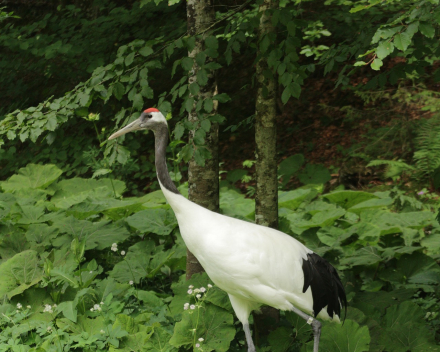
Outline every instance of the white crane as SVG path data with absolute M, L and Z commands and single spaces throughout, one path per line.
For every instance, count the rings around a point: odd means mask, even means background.
M 293 311 L 308 322 L 312 326 L 314 337 L 314 352 L 318 352 L 321 324 L 315 317 L 339 322 L 342 304 L 346 307 L 346 297 L 343 286 L 335 269 L 326 261 L 292 237 L 277 230 L 222 215 L 202 207 L 190 201 L 181 195 L 169 176 L 166 163 L 166 150 L 168 139 L 168 127 L 166 119 L 160 111 L 154 108 L 149 108 L 142 113 L 138 119 L 110 136 L 108 140 L 113 139 L 132 131 L 149 129 L 155 133 L 155 165 L 160 186 L 168 202 L 175 213 L 184 242 L 201 264 L 212 281 L 219 287 L 228 293 L 233 308 L 244 329 L 248 346 L 248 352 L 255 352 L 248 321 L 250 312 L 264 303 L 277 309 Z

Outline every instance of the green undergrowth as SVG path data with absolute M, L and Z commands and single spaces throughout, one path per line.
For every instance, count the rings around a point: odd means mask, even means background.
M 55 165 L 29 165 L 1 184 L 0 208 L 0 351 L 186 351 L 246 351 L 245 338 L 240 324 L 235 317 L 226 294 L 212 284 L 206 275 L 196 275 L 189 281 L 185 281 L 186 248 L 180 236 L 175 216 L 159 190 L 140 197 L 124 198 L 125 183 L 117 180 L 76 178 L 60 180 L 62 173 Z M 438 313 L 440 269 L 437 263 L 440 257 L 440 226 L 436 218 L 437 206 L 434 202 L 427 204 L 396 190 L 372 193 L 340 190 L 320 195 L 321 186 L 308 185 L 301 188 L 279 193 L 280 229 L 293 236 L 327 259 L 338 269 L 347 292 L 349 306 L 344 324 L 323 323 L 320 351 L 390 351 L 439 351 L 436 339 L 440 325 Z M 291 312 L 282 312 L 280 325 L 265 338 L 256 336 L 259 351 L 312 351 L 311 327 Z M 252 221 L 254 214 L 254 203 L 232 188 L 223 187 L 221 194 L 221 207 L 224 214 Z

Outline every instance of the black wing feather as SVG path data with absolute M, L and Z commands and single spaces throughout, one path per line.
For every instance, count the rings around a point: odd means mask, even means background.
M 334 314 L 338 315 L 340 318 L 341 306 L 347 307 L 347 303 L 345 291 L 339 276 L 335 268 L 327 261 L 315 253 L 309 253 L 307 256 L 307 260 L 303 260 L 302 268 L 304 273 L 304 279 L 303 294 L 310 286 L 311 288 L 313 300 L 313 310 L 315 318 L 323 308 L 327 306 L 327 312 L 329 316 L 333 318 Z

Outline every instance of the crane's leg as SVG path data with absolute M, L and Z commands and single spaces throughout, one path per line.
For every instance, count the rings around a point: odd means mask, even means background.
M 320 336 L 321 334 L 321 328 L 322 324 L 319 321 L 312 317 L 306 314 L 300 310 L 292 306 L 291 310 L 307 321 L 307 323 L 311 325 L 312 327 L 314 338 L 314 345 L 313 352 L 318 352 Z
M 243 324 L 243 327 L 245 334 L 248 347 L 248 352 L 256 352 L 255 346 L 254 346 L 249 325 L 249 323 L 245 324 Z
M 242 322 L 244 331 L 245 332 L 246 340 L 248 347 L 248 352 L 256 352 L 256 350 L 252 338 L 248 320 L 249 315 L 252 310 L 258 307 L 258 304 L 255 303 L 240 297 L 235 296 L 231 294 L 228 294 L 233 308 L 236 314 L 238 319 Z

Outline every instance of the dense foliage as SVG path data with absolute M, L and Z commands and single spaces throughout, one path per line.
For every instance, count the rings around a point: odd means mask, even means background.
M 55 166 L 30 164 L 8 180 L 1 183 L 1 235 L 0 294 L 6 298 L 0 308 L 0 351 L 55 351 L 77 349 L 85 351 L 172 351 L 182 347 L 192 347 L 197 351 L 240 351 L 245 349 L 241 327 L 235 324 L 232 310 L 226 293 L 211 285 L 208 277 L 198 275 L 186 282 L 184 276 L 186 251 L 173 213 L 159 190 L 142 197 L 121 198 L 126 186 L 122 182 L 109 179 L 94 180 L 78 178 L 60 180 L 62 171 Z M 298 238 L 315 251 L 329 260 L 339 269 L 348 294 L 349 307 L 344 325 L 324 324 L 321 347 L 325 351 L 420 351 L 437 350 L 433 332 L 439 328 L 438 283 L 440 279 L 440 269 L 436 262 L 440 254 L 440 225 L 424 200 L 406 196 L 397 190 L 371 193 L 339 190 L 321 195 L 322 187 L 308 185 L 292 191 L 280 192 L 279 202 L 282 230 Z M 309 350 L 311 328 L 294 313 L 283 313 L 281 326 L 269 334 L 267 341 L 257 341 L 264 351 Z M 251 221 L 255 205 L 225 182 L 221 194 L 222 213 Z

